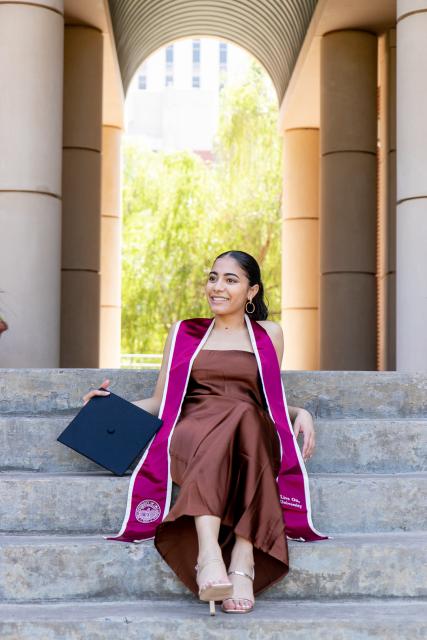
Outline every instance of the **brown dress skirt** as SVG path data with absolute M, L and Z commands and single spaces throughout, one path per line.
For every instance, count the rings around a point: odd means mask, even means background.
M 286 532 L 275 478 L 280 467 L 280 445 L 275 426 L 264 406 L 256 357 L 252 352 L 241 350 L 214 350 L 202 349 L 194 360 L 185 398 L 170 442 L 171 474 L 173 482 L 179 486 L 179 494 L 167 516 L 157 528 L 154 542 L 158 551 L 180 579 L 194 594 L 198 593 L 195 568 L 197 560 L 198 546 L 194 515 L 214 515 L 221 518 L 219 540 L 226 566 L 228 566 L 236 534 L 250 540 L 254 546 L 255 573 L 254 593 L 257 594 L 286 575 L 289 570 Z

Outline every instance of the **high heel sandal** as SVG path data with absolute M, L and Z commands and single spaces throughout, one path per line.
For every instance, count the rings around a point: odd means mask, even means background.
M 210 615 L 215 615 L 215 600 L 221 600 L 226 599 L 233 593 L 233 586 L 231 582 L 208 581 L 210 584 L 204 588 L 199 587 L 199 599 L 202 601 L 209 601 Z M 213 558 L 208 560 L 202 565 L 196 564 L 195 569 L 198 577 L 199 573 L 207 566 L 205 565 L 215 562 L 224 562 L 219 558 Z
M 244 597 L 237 596 L 233 595 L 234 596 L 225 598 L 222 603 L 221 608 L 225 613 L 247 613 L 251 612 L 254 608 L 254 602 L 248 598 Z M 224 602 L 227 600 L 231 600 L 235 601 L 242 600 L 246 600 L 250 602 L 252 606 L 242 609 L 229 609 L 224 607 Z M 253 582 L 255 574 L 252 568 L 252 575 L 238 570 L 232 571 L 228 571 L 227 575 L 233 575 L 231 574 L 240 575 L 249 578 Z

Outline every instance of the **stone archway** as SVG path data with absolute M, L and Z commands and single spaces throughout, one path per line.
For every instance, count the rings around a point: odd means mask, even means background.
M 256 58 L 270 77 L 275 88 L 279 107 L 281 104 L 313 13 L 318 0 L 294 0 L 284 3 L 252 1 L 196 0 L 178 0 L 172 3 L 153 0 L 109 0 L 113 31 L 124 91 L 126 93 L 133 75 L 144 60 L 161 47 L 178 40 L 196 36 L 208 36 L 226 40 L 240 46 Z M 288 216 L 285 204 L 283 212 L 286 245 L 282 261 L 282 271 L 288 271 L 292 259 L 293 278 L 303 283 L 303 289 L 308 292 L 304 300 L 297 303 L 301 307 L 295 308 L 295 300 L 285 296 L 286 306 L 281 310 L 289 326 L 286 335 L 287 367 L 313 369 L 317 367 L 318 348 L 317 341 L 317 308 L 313 309 L 313 286 L 317 297 L 317 256 L 316 244 L 317 234 L 317 177 L 318 165 L 316 161 L 318 130 L 309 132 L 309 150 L 304 159 L 304 167 L 299 166 L 298 188 L 309 180 L 314 209 L 312 220 L 301 219 L 293 213 Z M 116 312 L 120 304 L 117 286 L 112 285 L 117 295 L 112 304 L 101 306 L 101 365 L 111 366 L 111 345 L 118 342 L 111 339 L 111 330 L 117 337 L 119 319 Z M 101 250 L 101 255 L 118 255 L 120 227 L 106 218 L 105 223 L 114 233 L 104 234 L 104 242 L 109 244 Z M 288 246 L 294 246 L 296 241 L 310 247 L 305 253 L 313 256 L 308 269 L 305 263 L 296 265 Z M 105 130 L 105 140 L 114 138 L 115 161 L 117 165 L 118 130 Z M 117 280 L 111 273 L 110 263 L 105 262 L 102 272 L 109 272 L 112 283 Z M 285 172 L 286 188 L 293 185 L 293 177 Z M 304 344 L 305 348 L 293 348 L 298 344 Z M 301 272 L 301 277 L 296 276 L 296 271 Z M 107 287 L 103 286 L 102 291 L 107 292 Z M 104 299 L 110 296 L 105 292 Z
M 282 100 L 315 7 L 318 0 L 289 0 L 285 2 L 272 2 L 268 4 L 259 0 L 177 0 L 173 3 L 156 0 L 109 0 L 110 9 L 122 79 L 125 93 L 133 75 L 141 62 L 156 50 L 169 42 L 197 35 L 211 36 L 230 41 L 244 48 L 260 62 L 271 77 L 277 92 L 279 103 Z

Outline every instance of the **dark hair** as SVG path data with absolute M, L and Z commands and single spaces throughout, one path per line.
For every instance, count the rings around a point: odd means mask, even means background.
M 259 265 L 255 258 L 249 254 L 243 251 L 231 250 L 222 253 L 215 258 L 214 262 L 218 259 L 224 257 L 229 256 L 236 260 L 241 268 L 244 270 L 249 280 L 249 286 L 259 285 L 259 289 L 256 295 L 253 297 L 252 302 L 255 306 L 253 313 L 248 313 L 249 317 L 255 320 L 265 320 L 268 316 L 268 309 L 264 299 L 264 287 L 261 278 L 261 274 Z

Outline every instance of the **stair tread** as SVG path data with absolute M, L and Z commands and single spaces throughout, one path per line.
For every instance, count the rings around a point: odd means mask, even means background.
M 427 426 L 427 417 L 419 416 L 392 416 L 384 417 L 378 416 L 370 417 L 348 416 L 318 416 L 314 415 L 315 421 L 321 423 L 335 423 L 339 424 L 354 423 L 364 425 L 368 425 L 372 423 L 383 423 L 400 424 L 408 422 L 412 424 L 419 423 L 420 425 Z M 81 407 L 66 409 L 61 410 L 54 408 L 50 411 L 36 411 L 38 412 L 25 411 L 19 412 L 15 411 L 5 412 L 0 415 L 0 421 L 6 421 L 18 418 L 36 420 L 41 421 L 47 418 L 61 418 L 66 419 L 74 416 Z
M 158 620 L 164 616 L 179 619 L 189 617 L 193 620 L 195 614 L 202 614 L 202 607 L 207 608 L 205 603 L 183 601 L 151 600 L 101 602 L 73 601 L 65 603 L 17 604 L 0 604 L 0 621 L 33 620 L 55 620 L 64 621 L 99 619 L 107 618 L 111 621 L 125 617 L 127 621 L 153 619 Z M 247 622 L 255 620 L 300 620 L 316 622 L 321 617 L 332 620 L 351 619 L 360 619 L 362 612 L 364 619 L 409 617 L 413 620 L 427 621 L 426 598 L 399 598 L 366 598 L 342 599 L 333 601 L 304 599 L 269 602 L 265 601 L 246 618 Z M 229 615 L 226 622 L 230 623 L 236 619 Z M 236 623 L 240 625 L 243 619 L 239 618 Z M 226 618 L 221 615 L 221 622 Z
M 427 388 L 427 374 L 423 372 L 336 370 L 282 370 L 282 376 L 287 394 L 287 400 L 290 405 L 305 406 L 323 418 L 361 417 L 418 418 L 425 419 L 427 412 L 426 392 Z M 75 413 L 82 407 L 82 394 L 92 386 L 97 386 L 106 377 L 110 378 L 112 391 L 128 399 L 147 397 L 151 394 L 158 376 L 158 370 L 148 369 L 136 370 L 132 369 L 38 368 L 0 368 L 0 408 L 3 413 L 28 414 L 49 413 L 54 410 L 65 415 Z M 355 388 L 364 392 L 362 398 L 360 393 L 354 393 Z
M 341 544 L 353 545 L 371 543 L 377 544 L 390 542 L 416 545 L 427 542 L 427 530 L 412 530 L 406 531 L 369 532 L 363 533 L 356 532 L 352 533 L 344 532 L 334 533 L 330 539 L 315 541 L 312 543 L 317 545 L 334 544 L 334 542 Z M 106 532 L 96 534 L 41 534 L 37 533 L 33 534 L 16 534 L 0 533 L 0 545 L 23 544 L 27 545 L 36 544 L 92 544 L 98 542 L 109 542 L 102 536 L 109 536 L 114 535 L 118 532 Z M 148 540 L 140 543 L 119 543 L 123 545 L 125 544 L 150 545 L 154 544 L 152 540 Z M 296 540 L 288 540 L 289 545 L 311 544 Z
M 140 602 L 146 598 L 174 600 L 192 600 L 191 593 L 183 586 L 155 548 L 153 539 L 137 544 L 105 540 L 103 536 L 117 534 L 103 530 L 103 535 L 71 536 L 48 535 L 44 536 L 0 535 L 0 578 L 2 585 L 0 599 L 2 603 L 36 603 L 80 601 L 101 602 L 125 602 L 130 600 Z M 406 598 L 427 596 L 426 585 L 426 568 L 419 563 L 427 548 L 427 531 L 395 534 L 339 535 L 310 544 L 289 539 L 290 575 L 259 596 L 259 600 L 286 602 L 291 598 L 304 601 L 308 598 L 317 599 Z
M 0 470 L 0 478 L 21 479 L 46 480 L 52 478 L 64 477 L 71 478 L 109 478 L 115 480 L 124 480 L 129 479 L 130 473 L 124 476 L 116 476 L 106 471 L 101 470 L 97 471 L 48 471 L 18 470 Z M 423 479 L 427 477 L 427 471 L 418 471 L 380 472 L 368 472 L 364 473 L 354 472 L 322 472 L 308 471 L 308 478 L 328 478 L 359 479 L 365 480 L 369 479 L 400 478 Z

